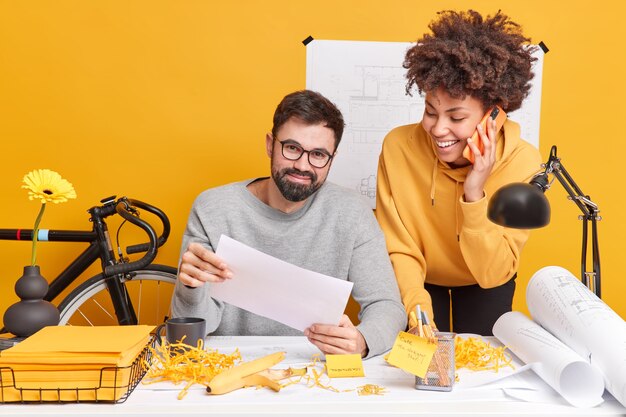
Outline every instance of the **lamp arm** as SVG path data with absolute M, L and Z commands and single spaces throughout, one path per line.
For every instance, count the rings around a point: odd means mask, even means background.
M 597 204 L 595 204 L 587 194 L 586 196 L 568 172 L 557 155 L 557 147 L 553 145 L 551 149 L 549 158 L 545 165 L 545 170 L 543 175 L 553 174 L 556 179 L 560 182 L 572 201 L 576 204 L 587 219 L 598 217 L 597 214 L 599 212 Z M 546 188 L 549 188 L 549 184 Z
M 553 146 L 544 172 L 539 175 L 546 175 L 552 173 L 556 179 L 560 182 L 572 201 L 578 206 L 583 215 L 579 217 L 583 222 L 581 265 L 581 280 L 583 284 L 589 288 L 599 297 L 601 297 L 600 272 L 600 263 L 598 237 L 597 230 L 597 221 L 600 220 L 598 205 L 591 200 L 589 196 L 584 194 L 562 164 L 556 154 L 556 146 Z M 587 262 L 586 264 L 588 240 L 587 239 L 589 222 L 591 222 L 592 236 L 592 272 L 587 271 Z
M 561 184 L 566 191 L 572 201 L 576 204 L 583 214 L 585 218 L 590 219 L 597 216 L 598 207 L 594 202 L 590 200 L 589 196 L 584 195 L 568 173 L 562 165 L 561 165 L 551 173 Z
M 601 274 L 600 265 L 600 260 L 598 239 L 597 228 L 597 219 L 595 217 L 591 220 L 592 224 L 592 248 L 593 276 L 591 276 L 593 283 L 593 290 L 596 295 L 601 299 L 601 283 L 600 278 Z M 586 265 L 583 265 L 583 267 L 586 272 Z

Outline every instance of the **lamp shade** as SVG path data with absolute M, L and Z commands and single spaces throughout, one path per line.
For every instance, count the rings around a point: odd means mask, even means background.
M 542 191 L 536 186 L 526 183 L 511 183 L 497 190 L 491 198 L 488 205 L 488 218 L 493 222 L 499 225 L 512 228 L 525 229 L 539 228 L 547 225 L 550 221 L 550 207 L 547 199 Z

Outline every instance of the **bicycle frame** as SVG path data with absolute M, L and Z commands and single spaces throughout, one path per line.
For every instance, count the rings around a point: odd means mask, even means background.
M 97 259 L 101 260 L 102 269 L 119 324 L 137 324 L 137 319 L 134 308 L 130 299 L 125 292 L 125 287 L 119 278 L 148 265 L 156 256 L 156 249 L 166 242 L 170 229 L 169 221 L 165 213 L 155 207 L 137 200 L 128 199 L 124 196 L 118 200 L 113 196 L 101 201 L 104 205 L 92 207 L 88 210 L 93 227 L 92 231 L 56 230 L 40 229 L 37 238 L 41 241 L 62 242 L 82 242 L 89 243 L 88 247 L 59 274 L 49 285 L 49 289 L 44 299 L 51 302 L 64 290 L 84 273 Z M 107 225 L 104 219 L 116 213 L 144 230 L 150 239 L 149 243 L 129 246 L 126 250 L 127 254 L 142 252 L 147 252 L 140 260 L 120 264 L 116 259 L 110 239 Z M 32 241 L 33 235 L 33 229 L 0 229 L 0 240 L 21 240 Z M 135 207 L 142 208 L 158 217 L 163 225 L 162 235 L 157 239 L 154 229 L 146 222 L 138 218 Z

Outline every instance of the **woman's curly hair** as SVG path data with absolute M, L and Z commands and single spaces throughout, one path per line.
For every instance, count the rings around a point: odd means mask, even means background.
M 425 34 L 407 51 L 403 65 L 408 70 L 406 75 L 407 79 L 406 91 L 410 96 L 413 85 L 417 86 L 419 93 L 426 92 L 442 87 L 453 97 L 461 99 L 468 95 L 480 100 L 486 109 L 499 104 L 507 113 L 518 109 L 531 88 L 529 82 L 534 76 L 531 70 L 532 63 L 537 60 L 531 55 L 536 47 L 529 47 L 530 39 L 523 35 L 520 25 L 510 20 L 508 16 L 498 11 L 495 15 L 484 18 L 476 11 L 469 10 L 464 12 L 448 11 L 439 12 L 439 17 L 428 25 L 433 34 Z

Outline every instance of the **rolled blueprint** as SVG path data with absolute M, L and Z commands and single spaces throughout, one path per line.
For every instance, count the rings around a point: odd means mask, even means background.
M 575 352 L 539 325 L 520 312 L 508 312 L 501 316 L 494 325 L 493 334 L 517 356 L 525 363 L 530 365 L 534 372 L 553 388 L 568 402 L 577 407 L 593 407 L 601 403 L 604 389 L 603 377 L 599 370 L 591 365 Z
M 566 269 L 555 266 L 549 266 L 541 269 L 535 273 L 528 284 L 526 298 L 529 311 L 535 321 L 599 370 L 603 375 L 606 388 L 622 405 L 626 406 L 626 322 Z

